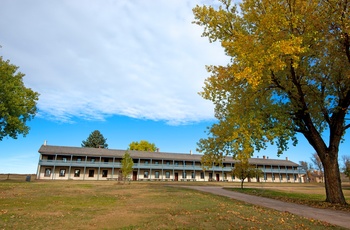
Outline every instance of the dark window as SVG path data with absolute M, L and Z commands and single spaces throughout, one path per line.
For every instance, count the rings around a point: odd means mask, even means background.
M 60 169 L 59 176 L 61 177 L 65 177 L 65 175 L 66 169 Z
M 74 173 L 74 177 L 80 177 L 80 169 L 75 169 Z
M 148 163 L 147 159 L 144 164 L 148 164 Z
M 47 177 L 51 176 L 51 168 L 46 168 L 45 171 L 45 175 L 43 176 Z
M 235 175 L 232 175 L 232 180 L 235 180 Z
M 182 177 L 185 179 L 187 176 L 186 172 L 183 172 Z
M 170 165 L 170 162 L 168 161 L 165 163 L 168 165 Z
M 159 176 L 159 171 L 155 171 L 155 178 L 157 178 L 158 180 Z
M 150 172 L 146 171 L 144 173 L 144 178 L 148 178 L 149 173 Z
M 83 160 L 81 158 L 77 158 L 77 162 L 81 162 Z
M 178 162 L 176 160 L 174 164 L 176 165 L 174 166 L 178 166 Z
M 195 172 L 192 172 L 192 179 L 195 179 Z
M 274 182 L 275 178 L 275 175 L 273 173 L 272 175 L 272 179 Z
M 102 170 L 102 177 L 107 177 L 108 173 L 108 170 Z
M 204 179 L 204 172 L 201 172 L 201 179 Z
M 95 162 L 95 158 L 91 158 L 91 162 L 94 163 Z
M 89 170 L 89 177 L 94 177 L 94 170 Z
M 213 178 L 213 174 L 211 173 L 209 173 L 209 179 L 212 180 Z
M 153 162 L 157 165 L 160 163 L 157 161 Z
M 166 178 L 170 178 L 170 172 L 168 171 L 166 171 Z
M 109 159 L 108 158 L 104 158 L 104 162 L 107 163 L 109 162 Z
M 48 161 L 52 161 L 53 160 L 53 156 L 51 155 L 50 155 L 46 158 L 48 158 Z
M 63 162 L 67 162 L 67 158 L 64 157 L 63 160 Z

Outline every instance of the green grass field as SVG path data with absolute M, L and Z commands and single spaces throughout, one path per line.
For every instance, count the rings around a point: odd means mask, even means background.
M 254 206 L 228 198 L 204 193 L 197 191 L 169 186 L 165 183 L 145 182 L 147 183 L 135 182 L 125 185 L 110 181 L 36 181 L 28 182 L 11 180 L 0 180 L 0 229 L 111 229 L 322 229 L 326 227 L 330 229 L 342 229 L 317 221 L 308 219 L 287 213 Z M 206 184 L 221 186 L 226 185 L 234 185 L 231 183 L 201 183 Z M 171 183 L 171 185 L 179 185 L 182 183 Z

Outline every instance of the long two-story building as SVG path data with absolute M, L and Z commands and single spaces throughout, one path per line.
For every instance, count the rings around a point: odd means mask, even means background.
M 39 149 L 40 154 L 37 172 L 37 179 L 66 180 L 121 180 L 121 159 L 127 150 L 118 150 L 98 148 L 67 147 L 63 146 L 52 146 L 44 144 Z M 201 162 L 202 155 L 198 154 L 169 153 L 163 152 L 129 151 L 134 163 L 132 174 L 130 176 L 131 180 L 138 181 L 239 181 L 239 178 L 235 178 L 231 171 L 237 161 L 227 157 L 222 166 L 214 166 L 208 169 L 203 169 Z M 248 179 L 253 182 L 303 182 L 302 177 L 305 173 L 299 165 L 287 159 L 282 160 L 264 158 L 250 158 L 249 163 L 260 169 L 263 173 L 261 177 Z

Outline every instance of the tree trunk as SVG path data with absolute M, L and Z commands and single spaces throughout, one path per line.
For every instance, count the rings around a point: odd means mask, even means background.
M 241 183 L 241 189 L 243 189 L 244 178 L 243 180 L 242 178 Z
M 345 205 L 346 201 L 342 190 L 339 167 L 338 163 L 338 159 L 333 157 L 329 157 L 326 153 L 326 156 L 322 162 L 323 162 L 324 170 L 325 186 L 326 192 L 326 202 L 341 204 Z M 334 154 L 329 154 L 329 155 L 333 155 L 334 157 Z

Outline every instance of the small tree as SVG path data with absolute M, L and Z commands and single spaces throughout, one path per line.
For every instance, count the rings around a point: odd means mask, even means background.
M 347 178 L 348 177 L 350 180 L 350 157 L 348 156 L 342 156 L 342 157 L 344 164 L 343 172 Z
M 131 142 L 129 145 L 129 149 L 131 150 L 144 151 L 155 152 L 157 149 L 156 145 L 153 143 L 151 143 L 145 140 L 141 140 L 140 142 Z
M 259 169 L 254 167 L 255 166 L 250 165 L 248 161 L 240 161 L 236 163 L 235 164 L 233 170 L 232 168 L 232 173 L 241 180 L 241 189 L 243 189 L 243 184 L 245 179 L 248 178 L 257 177 L 261 175 L 262 173 L 263 172 Z
M 95 130 L 89 136 L 86 141 L 82 141 L 81 147 L 99 148 L 108 148 L 108 144 L 106 142 L 107 139 L 99 132 L 101 131 Z
M 133 160 L 130 155 L 128 151 L 127 150 L 123 156 L 121 163 L 122 166 L 121 167 L 123 179 L 124 183 L 125 183 L 127 179 L 128 179 L 130 174 L 133 170 L 133 164 L 134 166 Z M 130 183 L 130 180 L 129 181 Z
M 310 170 L 312 167 L 313 166 L 305 161 L 299 161 L 299 163 L 302 169 L 306 172 L 306 175 L 307 179 L 306 177 L 307 182 L 310 182 L 311 174 L 311 170 Z
M 317 153 L 314 153 L 311 158 L 310 158 L 312 162 L 315 167 L 319 172 L 320 174 L 321 180 L 323 183 L 323 173 L 324 175 L 323 171 L 324 173 L 323 165 L 320 159 L 320 158 Z

